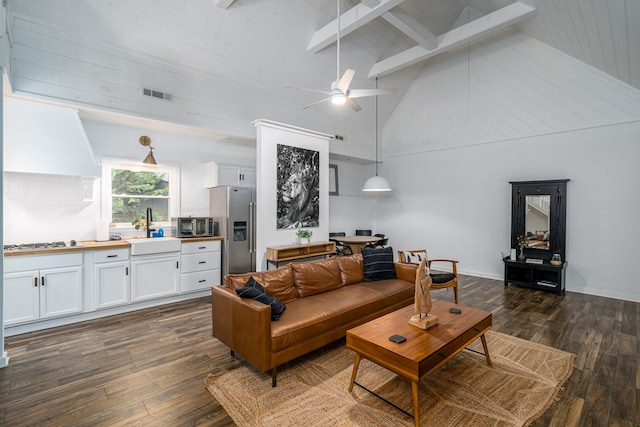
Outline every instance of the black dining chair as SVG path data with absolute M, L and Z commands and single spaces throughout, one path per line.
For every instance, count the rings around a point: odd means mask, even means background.
M 369 230 L 363 229 L 356 229 L 355 231 L 355 235 L 360 236 L 372 236 L 372 230 L 368 229 Z
M 365 248 L 384 248 L 388 243 L 389 238 L 381 238 L 381 239 L 375 242 L 372 242 L 365 245 Z M 379 237 L 378 235 L 375 236 Z
M 336 256 L 344 256 L 353 254 L 352 248 L 348 245 L 344 245 L 343 243 L 336 239 L 331 238 L 334 237 L 346 236 L 345 232 L 329 232 L 329 241 L 335 242 L 336 246 Z
M 381 234 L 377 233 L 378 234 L 374 234 L 374 236 L 379 237 L 382 239 L 386 238 L 385 237 L 385 234 Z

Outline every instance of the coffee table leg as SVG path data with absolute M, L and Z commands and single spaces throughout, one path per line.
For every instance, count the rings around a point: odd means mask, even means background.
M 360 354 L 356 353 L 355 357 L 353 370 L 348 391 L 352 393 L 352 391 L 356 376 L 359 366 L 361 358 Z
M 412 390 L 413 402 L 414 422 L 415 427 L 419 427 L 419 410 L 418 389 L 418 383 L 414 381 L 412 381 Z
M 482 334 L 481 337 L 482 342 L 484 350 L 488 365 L 491 366 L 492 366 L 492 364 L 490 358 L 489 352 L 485 336 L 485 334 Z

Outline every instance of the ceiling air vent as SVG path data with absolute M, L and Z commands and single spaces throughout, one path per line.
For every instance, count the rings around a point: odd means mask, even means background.
M 166 100 L 171 101 L 173 97 L 171 94 L 170 94 L 155 90 L 146 88 L 143 88 L 143 95 Z

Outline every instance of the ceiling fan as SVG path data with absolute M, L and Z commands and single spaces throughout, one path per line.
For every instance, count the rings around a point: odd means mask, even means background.
M 356 72 L 352 69 L 346 69 L 344 73 L 340 77 L 340 0 L 337 0 L 337 59 L 336 80 L 332 83 L 329 91 L 306 88 L 295 88 L 324 94 L 330 96 L 305 106 L 303 110 L 324 102 L 330 101 L 334 104 L 339 105 L 345 104 L 349 106 L 356 112 L 360 111 L 362 107 L 353 99 L 364 97 L 391 94 L 397 93 L 397 89 L 350 89 L 350 84 Z

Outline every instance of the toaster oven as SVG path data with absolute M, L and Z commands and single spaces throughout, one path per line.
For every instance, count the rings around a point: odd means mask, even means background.
M 173 225 L 175 229 L 175 237 L 199 237 L 214 236 L 214 223 L 213 218 L 207 217 L 178 217 L 173 220 Z

